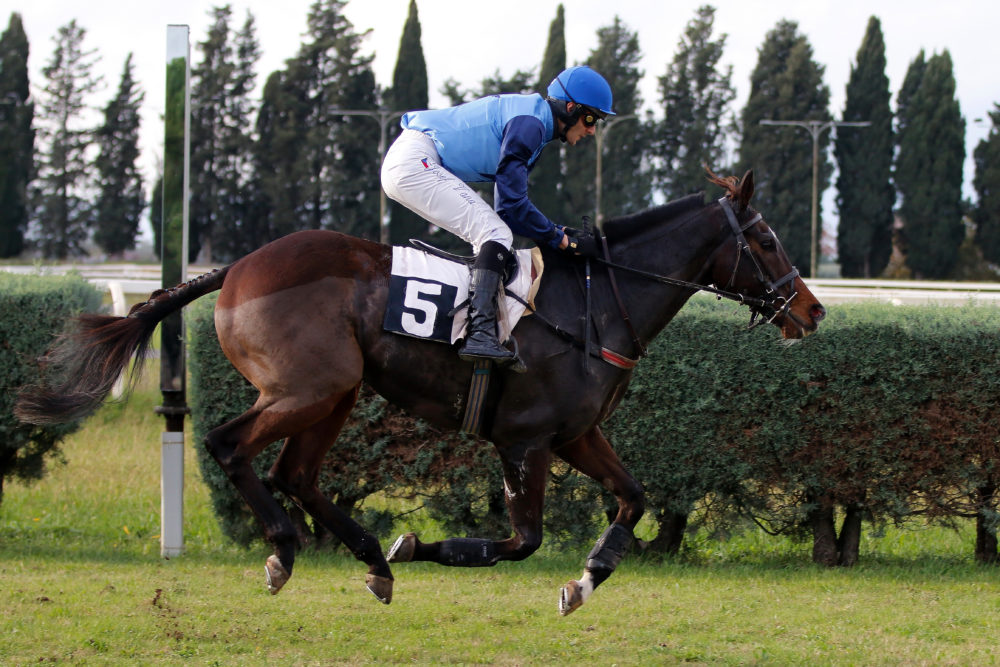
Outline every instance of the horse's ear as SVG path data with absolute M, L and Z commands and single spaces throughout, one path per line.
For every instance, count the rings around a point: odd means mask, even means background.
M 749 205 L 751 199 L 754 193 L 754 177 L 753 170 L 749 169 L 742 178 L 739 184 L 739 190 L 737 194 L 737 200 L 739 204 L 740 210 L 745 210 Z

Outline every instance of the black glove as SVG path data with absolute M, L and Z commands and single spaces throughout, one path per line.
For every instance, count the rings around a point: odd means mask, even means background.
M 596 258 L 600 256 L 599 244 L 595 235 L 591 232 L 565 227 L 564 231 L 568 238 L 569 244 L 566 249 L 566 251 L 578 256 L 589 258 Z

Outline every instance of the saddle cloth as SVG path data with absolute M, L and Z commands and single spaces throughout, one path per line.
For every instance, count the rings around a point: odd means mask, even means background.
M 468 265 L 431 254 L 415 248 L 394 246 L 390 282 L 389 296 L 383 326 L 386 331 L 423 339 L 451 344 L 463 336 L 467 317 L 467 307 L 455 308 L 467 301 L 470 281 L 470 269 Z M 534 308 L 533 299 L 541 279 L 542 265 L 541 253 L 536 249 L 516 251 L 518 271 L 512 282 L 505 287 L 505 291 L 515 294 Z M 505 342 L 525 311 L 524 304 L 506 294 L 498 304 L 499 339 Z

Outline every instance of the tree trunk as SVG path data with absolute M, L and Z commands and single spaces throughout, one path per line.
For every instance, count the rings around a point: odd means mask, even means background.
M 994 499 L 997 489 L 996 484 L 989 484 L 978 489 L 979 513 L 976 519 L 976 533 L 975 560 L 980 563 L 993 564 L 1000 562 L 1000 553 L 998 553 L 998 540 L 996 531 L 990 532 L 987 528 L 983 510 L 994 509 Z
M 839 557 L 838 561 L 841 566 L 850 567 L 856 564 L 858 560 L 863 512 L 861 507 L 856 504 L 852 504 L 847 507 L 845 516 L 837 542 Z
M 817 501 L 817 506 L 808 513 L 808 521 L 813 533 L 813 547 L 812 558 L 813 562 L 830 567 L 838 565 L 837 546 L 837 540 L 833 506 L 821 501 Z
M 688 523 L 688 513 L 677 513 L 667 510 L 658 522 L 658 534 L 650 544 L 650 549 L 656 552 L 675 556 L 679 551 L 683 541 L 684 533 Z

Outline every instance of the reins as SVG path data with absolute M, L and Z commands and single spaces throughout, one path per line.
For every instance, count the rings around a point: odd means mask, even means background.
M 749 307 L 752 313 L 749 328 L 771 322 L 780 315 L 787 314 L 797 291 L 786 298 L 776 293 L 778 289 L 794 280 L 800 274 L 795 267 L 787 274 L 776 281 L 771 280 L 751 249 L 744 232 L 763 219 L 759 212 L 741 225 L 738 221 L 730 199 L 725 196 L 717 201 L 725 213 L 731 230 L 737 241 L 737 255 L 727 289 L 734 284 L 741 260 L 744 254 L 750 259 L 760 282 L 764 287 L 769 298 L 753 297 L 726 289 L 684 280 L 631 267 L 611 261 L 607 238 L 596 231 L 604 256 L 595 258 L 596 262 L 605 266 L 608 270 L 609 281 L 622 318 L 632 338 L 640 359 L 647 355 L 647 349 L 634 327 L 618 288 L 614 270 L 621 270 L 663 284 L 712 293 L 720 299 L 728 299 Z M 632 359 L 592 343 L 590 335 L 591 324 L 590 301 L 590 274 L 588 261 L 585 287 L 587 304 L 586 338 L 582 342 L 577 336 L 544 317 L 521 299 L 517 299 L 558 335 L 586 351 L 588 355 L 598 357 L 620 368 L 632 368 L 638 363 L 638 359 Z

